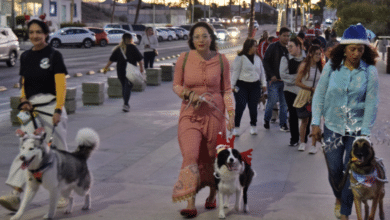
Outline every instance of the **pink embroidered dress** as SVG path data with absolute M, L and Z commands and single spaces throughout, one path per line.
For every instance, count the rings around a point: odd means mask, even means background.
M 186 109 L 188 102 L 183 100 L 180 113 L 178 129 L 178 139 L 183 158 L 182 165 L 177 182 L 174 186 L 172 198 L 174 202 L 184 201 L 196 195 L 199 190 L 206 186 L 214 187 L 214 163 L 216 151 L 216 145 L 218 133 L 222 132 L 225 138 L 226 122 L 224 115 L 207 103 L 203 102 L 198 109 L 194 109 L 192 105 Z M 195 92 L 196 94 L 201 95 L 205 93 L 212 94 L 205 96 L 207 100 L 211 100 L 214 105 L 224 113 L 234 109 L 231 86 L 229 62 L 224 55 L 222 55 L 223 67 L 223 75 L 221 72 L 221 66 L 219 53 L 206 62 L 195 50 L 190 50 L 183 73 L 183 64 L 186 53 L 182 53 L 178 59 L 176 64 L 173 85 L 173 89 L 176 94 L 180 96 L 185 88 Z

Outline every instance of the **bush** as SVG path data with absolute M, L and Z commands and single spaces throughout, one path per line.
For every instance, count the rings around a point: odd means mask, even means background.
M 27 28 L 16 28 L 18 29 L 14 29 L 13 31 L 18 38 L 22 40 L 27 41 L 28 39 L 28 35 Z
M 24 15 L 19 15 L 21 16 L 17 16 L 15 17 L 16 23 L 16 25 L 20 25 L 24 26 L 25 24 L 25 20 L 26 22 Z
M 71 22 L 64 22 L 66 23 L 61 23 L 60 26 L 60 28 L 69 27 L 86 27 L 86 24 L 77 22 L 69 23 Z

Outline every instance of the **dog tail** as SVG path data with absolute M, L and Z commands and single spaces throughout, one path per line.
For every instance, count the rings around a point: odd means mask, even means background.
M 79 157 L 84 159 L 88 159 L 93 151 L 99 147 L 100 140 L 99 136 L 96 131 L 90 128 L 83 128 L 78 131 L 78 132 L 76 136 L 76 142 L 78 147 L 74 153 Z

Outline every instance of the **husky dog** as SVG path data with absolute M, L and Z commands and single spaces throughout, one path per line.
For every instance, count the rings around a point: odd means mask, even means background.
M 241 196 L 243 192 L 244 212 L 250 212 L 247 203 L 247 191 L 250 184 L 255 174 L 253 170 L 250 165 L 243 160 L 241 154 L 236 149 L 228 148 L 223 150 L 218 153 L 217 158 L 215 162 L 215 172 L 214 174 L 218 192 L 219 206 L 219 218 L 225 218 L 224 206 L 227 209 L 229 201 L 229 196 L 235 193 L 236 195 L 235 210 L 238 211 L 240 210 L 240 206 Z M 226 199 L 224 204 L 224 198 Z
M 65 198 L 70 200 L 65 212 L 67 214 L 72 212 L 73 200 L 71 194 L 74 190 L 79 196 L 85 196 L 85 203 L 82 209 L 86 210 L 90 209 L 91 198 L 89 192 L 92 180 L 92 176 L 87 167 L 87 160 L 94 149 L 97 149 L 100 141 L 97 133 L 93 130 L 89 128 L 84 128 L 78 131 L 76 141 L 78 146 L 76 150 L 72 153 L 56 149 L 55 147 L 51 147 L 44 141 L 45 137 L 45 133 L 43 128 L 38 128 L 32 135 L 26 134 L 18 128 L 17 133 L 21 137 L 20 158 L 23 162 L 21 169 L 29 169 L 26 171 L 27 179 L 27 185 L 21 205 L 17 213 L 10 220 L 16 220 L 20 219 L 26 208 L 33 198 L 41 185 L 50 192 L 50 199 L 49 212 L 43 217 L 46 219 L 52 219 L 55 214 L 58 201 L 61 194 Z

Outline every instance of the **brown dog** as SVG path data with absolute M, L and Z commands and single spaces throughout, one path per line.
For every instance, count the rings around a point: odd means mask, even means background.
M 383 199 L 385 194 L 384 183 L 387 182 L 384 167 L 382 161 L 375 157 L 375 153 L 370 141 L 366 137 L 356 138 L 353 144 L 349 162 L 348 165 L 346 174 L 349 174 L 351 186 L 354 197 L 354 202 L 358 220 L 362 220 L 361 206 L 361 202 L 364 202 L 365 212 L 365 219 L 374 220 L 377 206 L 379 202 L 379 215 L 381 220 L 385 219 L 383 207 Z M 370 215 L 369 212 L 369 208 L 367 200 L 373 200 Z
M 261 105 L 260 104 L 262 103 L 264 107 L 265 110 L 265 108 L 266 102 L 268 98 L 268 95 L 264 93 L 263 92 L 258 102 L 258 109 L 260 109 Z

